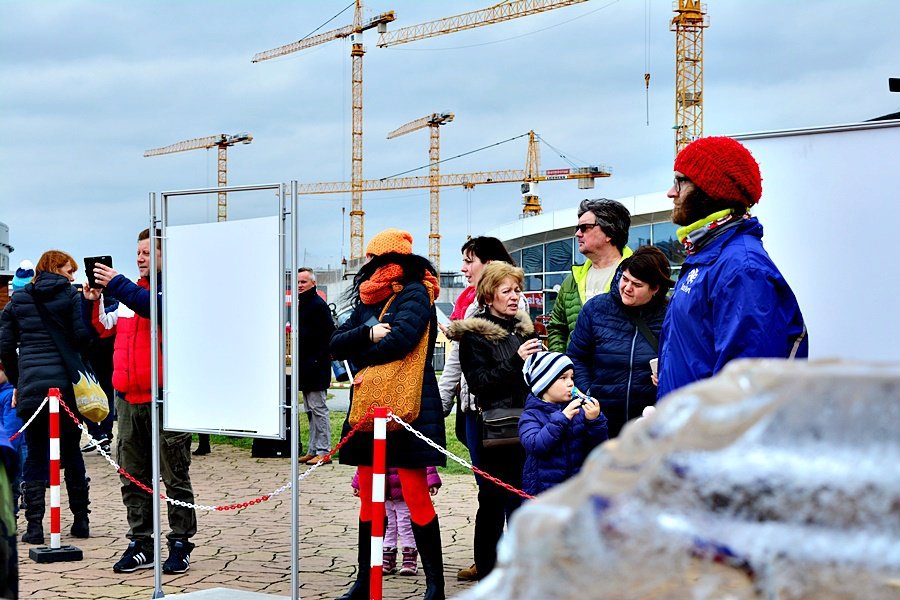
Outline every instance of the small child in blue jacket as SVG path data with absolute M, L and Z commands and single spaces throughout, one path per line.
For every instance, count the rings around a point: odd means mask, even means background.
M 592 398 L 573 398 L 574 380 L 573 362 L 565 355 L 557 352 L 539 352 L 528 357 L 523 368 L 525 381 L 531 389 L 519 422 L 519 437 L 527 455 L 523 471 L 523 488 L 528 494 L 536 495 L 568 479 L 578 472 L 590 451 L 608 438 L 607 419 L 601 412 L 599 402 Z

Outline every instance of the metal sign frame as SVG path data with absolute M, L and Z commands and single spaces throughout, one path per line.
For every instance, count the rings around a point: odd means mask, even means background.
M 149 200 L 151 249 L 160 242 L 163 255 L 166 249 L 166 229 L 168 218 L 169 200 L 176 197 L 201 196 L 212 194 L 273 190 L 278 195 L 279 233 L 282 239 L 279 249 L 279 273 L 284 274 L 286 266 L 290 268 L 292 289 L 296 291 L 298 283 L 298 228 L 297 209 L 298 205 L 297 182 L 293 181 L 289 184 L 268 184 L 160 192 L 158 202 L 156 193 L 150 193 Z M 286 366 L 282 360 L 279 385 L 279 401 L 282 409 L 281 438 L 284 437 L 284 417 L 285 411 L 291 420 L 291 558 L 291 599 L 298 600 L 299 489 L 299 440 L 298 379 L 291 376 L 290 391 L 285 386 Z M 159 434 L 161 429 L 160 410 L 163 404 L 157 377 L 151 377 L 151 391 L 153 408 L 151 412 L 152 454 L 153 516 L 154 540 L 154 554 L 157 558 L 154 565 L 154 589 L 152 598 L 163 598 L 161 560 L 161 534 Z M 150 276 L 150 291 L 151 348 L 159 347 L 159 328 L 162 321 L 154 300 L 159 292 L 156 277 Z M 298 348 L 297 327 L 291 327 L 291 356 L 297 356 Z M 291 227 L 291 250 L 287 259 L 284 247 L 286 227 Z M 151 373 L 159 373 L 159 353 L 151 352 Z M 280 348 L 285 348 L 284 311 L 281 311 Z M 150 251 L 150 275 L 157 273 L 156 252 Z M 290 323 L 297 323 L 298 307 L 296 302 L 291 302 Z M 163 289 L 163 310 L 165 313 L 165 289 Z M 292 402 L 288 404 L 285 397 L 289 392 Z M 283 280 L 280 276 L 277 286 L 283 287 Z

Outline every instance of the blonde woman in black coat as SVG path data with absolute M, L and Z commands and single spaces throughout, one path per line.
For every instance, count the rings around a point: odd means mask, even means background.
M 523 378 L 522 369 L 526 358 L 540 350 L 541 345 L 528 314 L 518 308 L 525 275 L 521 269 L 504 262 L 492 262 L 484 267 L 475 293 L 480 309 L 473 317 L 452 323 L 449 330 L 449 338 L 459 341 L 459 356 L 462 372 L 480 410 L 499 408 L 523 408 L 529 389 Z M 486 577 L 492 570 L 496 561 L 496 547 L 508 519 L 521 502 L 522 498 L 490 482 L 484 482 L 479 486 L 474 538 L 475 570 L 479 579 Z M 479 447 L 477 451 L 482 470 L 521 490 L 525 452 L 520 444 L 498 447 Z

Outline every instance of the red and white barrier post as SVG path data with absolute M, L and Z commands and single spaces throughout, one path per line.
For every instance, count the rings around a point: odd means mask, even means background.
M 385 504 L 386 464 L 386 437 L 388 408 L 384 407 L 376 407 L 374 411 L 374 432 L 372 474 L 372 531 L 370 559 L 370 600 L 382 600 L 383 588 L 383 572 L 382 568 L 383 540 L 385 529 Z
M 49 459 L 50 501 L 50 546 L 32 548 L 29 552 L 29 556 L 34 562 L 45 563 L 69 561 L 80 561 L 83 557 L 81 550 L 73 546 L 61 546 L 60 489 L 60 429 L 59 412 L 61 395 L 58 388 L 50 388 L 48 392 L 49 402 Z
M 56 388 L 50 388 L 48 395 L 50 399 L 49 406 L 49 450 L 50 512 L 50 549 L 60 549 L 61 526 L 60 519 L 60 433 L 59 410 L 60 391 Z

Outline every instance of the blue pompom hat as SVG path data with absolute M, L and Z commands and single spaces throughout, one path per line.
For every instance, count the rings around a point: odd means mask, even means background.
M 20 290 L 26 285 L 31 282 L 35 274 L 33 263 L 29 260 L 26 259 L 21 261 L 12 280 L 12 288 L 13 292 Z

